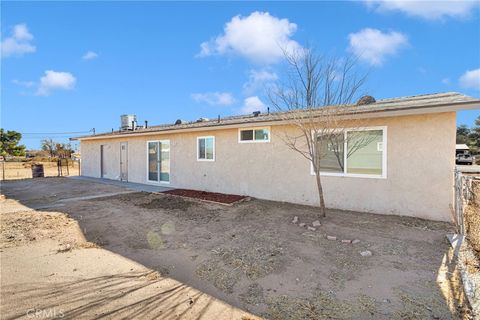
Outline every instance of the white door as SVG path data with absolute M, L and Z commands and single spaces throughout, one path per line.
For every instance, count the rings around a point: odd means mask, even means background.
M 148 168 L 147 177 L 148 182 L 159 182 L 168 183 L 170 180 L 170 140 L 161 140 L 159 141 L 151 141 L 147 142 L 147 170 Z
M 128 181 L 128 143 L 126 142 L 121 142 L 120 145 L 120 180 L 123 181 Z

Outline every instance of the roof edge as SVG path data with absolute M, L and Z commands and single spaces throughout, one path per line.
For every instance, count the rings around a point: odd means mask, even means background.
M 112 139 L 121 137 L 142 136 L 186 132 L 191 132 L 213 130 L 218 130 L 226 128 L 241 128 L 262 125 L 272 125 L 287 124 L 291 121 L 280 118 L 278 119 L 265 119 L 264 121 L 240 122 L 242 121 L 224 124 L 219 124 L 216 122 L 207 123 L 203 126 L 180 128 L 173 128 L 169 127 L 165 128 L 159 127 L 158 130 L 152 130 L 124 131 L 112 133 L 102 133 L 95 135 L 82 136 L 69 138 L 71 141 L 75 141 L 105 139 Z M 452 112 L 480 108 L 480 100 L 472 100 L 468 101 L 461 101 L 438 104 L 413 106 L 392 109 L 374 110 L 376 109 L 364 110 L 360 113 L 354 114 L 363 118 L 374 118 L 422 114 Z M 344 116 L 340 116 L 348 120 L 348 115 Z

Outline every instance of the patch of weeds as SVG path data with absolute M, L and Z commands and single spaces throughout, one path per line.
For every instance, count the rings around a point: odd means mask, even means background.
M 100 248 L 100 247 L 97 243 L 88 241 L 83 243 L 82 243 L 78 245 L 78 247 L 86 249 L 95 248 Z
M 432 293 L 428 295 L 415 292 L 416 291 L 410 290 L 396 289 L 395 292 L 400 299 L 402 307 L 394 312 L 392 319 L 400 320 L 433 319 L 451 319 L 451 314 L 444 300 L 438 294 Z M 433 289 L 432 292 L 436 292 Z
M 217 288 L 224 292 L 229 293 L 233 293 L 233 289 L 235 285 L 239 279 L 238 274 L 231 271 L 225 269 L 218 265 L 218 262 L 214 260 L 208 260 L 200 265 L 196 270 L 196 274 L 200 279 L 209 281 Z
M 419 218 L 400 216 L 398 219 L 398 223 L 401 225 L 409 227 L 413 227 L 418 228 L 424 230 L 442 230 L 451 231 L 452 227 L 448 224 L 449 223 L 426 220 Z
M 373 315 L 378 313 L 377 304 L 375 299 L 371 297 L 364 294 L 360 294 L 357 298 L 357 304 L 359 311 L 360 309 L 362 313 L 368 314 L 373 316 Z
M 359 247 L 352 245 L 347 245 L 334 241 L 319 238 L 318 243 L 321 247 L 320 251 L 326 258 L 327 265 L 334 265 L 330 270 L 329 278 L 333 283 L 333 289 L 342 289 L 346 281 L 354 280 L 361 272 L 363 270 L 368 268 L 371 264 L 371 257 L 364 258 L 360 256 L 359 251 L 360 251 Z
M 249 279 L 254 280 L 261 278 L 271 273 L 279 270 L 285 263 L 283 256 L 285 255 L 285 250 L 281 244 L 273 241 L 264 241 L 267 239 L 260 239 L 263 237 L 252 237 L 252 243 L 246 246 L 230 248 L 219 248 L 213 251 L 225 264 L 235 270 L 240 269 Z
M 407 255 L 408 253 L 408 249 L 407 244 L 403 241 L 391 239 L 389 241 L 384 243 L 380 249 L 380 252 L 384 255 Z
M 258 283 L 252 283 L 249 287 L 248 285 L 247 291 L 239 295 L 242 302 L 252 305 L 258 305 L 264 303 L 265 301 L 263 289 Z
M 369 319 L 374 318 L 380 314 L 377 308 L 377 303 L 375 299 L 363 294 L 358 295 L 354 301 L 344 301 L 337 298 L 335 294 L 318 289 L 313 296 L 305 298 L 292 297 L 284 295 L 270 298 L 267 298 L 268 310 L 264 317 L 271 319 L 301 320 L 306 319 Z
M 164 266 L 156 266 L 152 269 L 154 269 L 159 273 L 160 273 L 161 276 L 166 276 L 170 274 L 170 271 L 168 267 Z
M 267 299 L 268 309 L 265 315 L 266 318 L 275 320 L 276 319 L 294 320 L 313 319 L 341 319 L 352 318 L 355 312 L 349 303 L 338 300 L 334 295 L 321 291 L 320 291 L 310 298 L 304 298 L 292 297 L 284 295 Z
M 153 272 L 149 272 L 145 277 L 147 280 L 151 281 L 155 281 L 161 279 L 161 273 L 160 273 L 156 271 L 151 271 Z

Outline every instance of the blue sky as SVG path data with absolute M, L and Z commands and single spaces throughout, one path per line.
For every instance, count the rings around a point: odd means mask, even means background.
M 193 120 L 198 118 L 232 115 L 266 107 L 268 103 L 263 94 L 265 86 L 282 78 L 282 64 L 279 55 L 279 43 L 288 48 L 301 47 L 308 43 L 318 51 L 337 56 L 355 53 L 361 56 L 358 69 L 370 75 L 363 90 L 377 99 L 438 92 L 457 91 L 476 97 L 480 97 L 480 2 L 460 2 L 422 3 L 397 1 L 341 2 L 121 2 L 3 2 L 1 6 L 1 35 L 2 39 L 1 80 L 1 127 L 26 133 L 23 142 L 30 148 L 39 148 L 39 139 L 47 137 L 65 141 L 68 134 L 30 134 L 35 133 L 84 132 L 94 128 L 99 132 L 118 128 L 120 114 L 135 113 L 139 121 L 148 120 L 150 124 L 172 123 L 177 119 Z M 480 110 L 458 113 L 458 123 L 472 124 Z

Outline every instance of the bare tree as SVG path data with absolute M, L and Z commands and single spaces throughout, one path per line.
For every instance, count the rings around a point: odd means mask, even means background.
M 48 152 L 51 158 L 55 156 L 55 141 L 52 140 L 54 139 L 48 138 L 47 138 L 41 141 L 41 149 Z
M 359 97 L 359 93 L 366 79 L 366 75 L 358 75 L 355 69 L 357 62 L 356 57 L 336 58 L 328 58 L 317 54 L 310 48 L 306 48 L 298 52 L 292 53 L 284 51 L 288 67 L 284 82 L 268 90 L 268 95 L 271 105 L 278 110 L 283 112 L 281 117 L 293 125 L 295 130 L 291 132 L 286 131 L 281 137 L 288 147 L 297 152 L 310 161 L 316 178 L 316 183 L 318 190 L 320 210 L 319 215 L 325 217 L 326 213 L 322 182 L 320 174 L 321 168 L 321 161 L 327 154 L 336 156 L 336 167 L 343 172 L 344 168 L 344 146 L 348 143 L 347 157 L 369 143 L 373 137 L 361 135 L 356 135 L 352 128 L 360 127 L 360 120 L 356 115 L 356 108 L 352 108 L 352 103 Z M 348 123 L 349 133 L 347 138 L 346 129 L 346 123 Z

